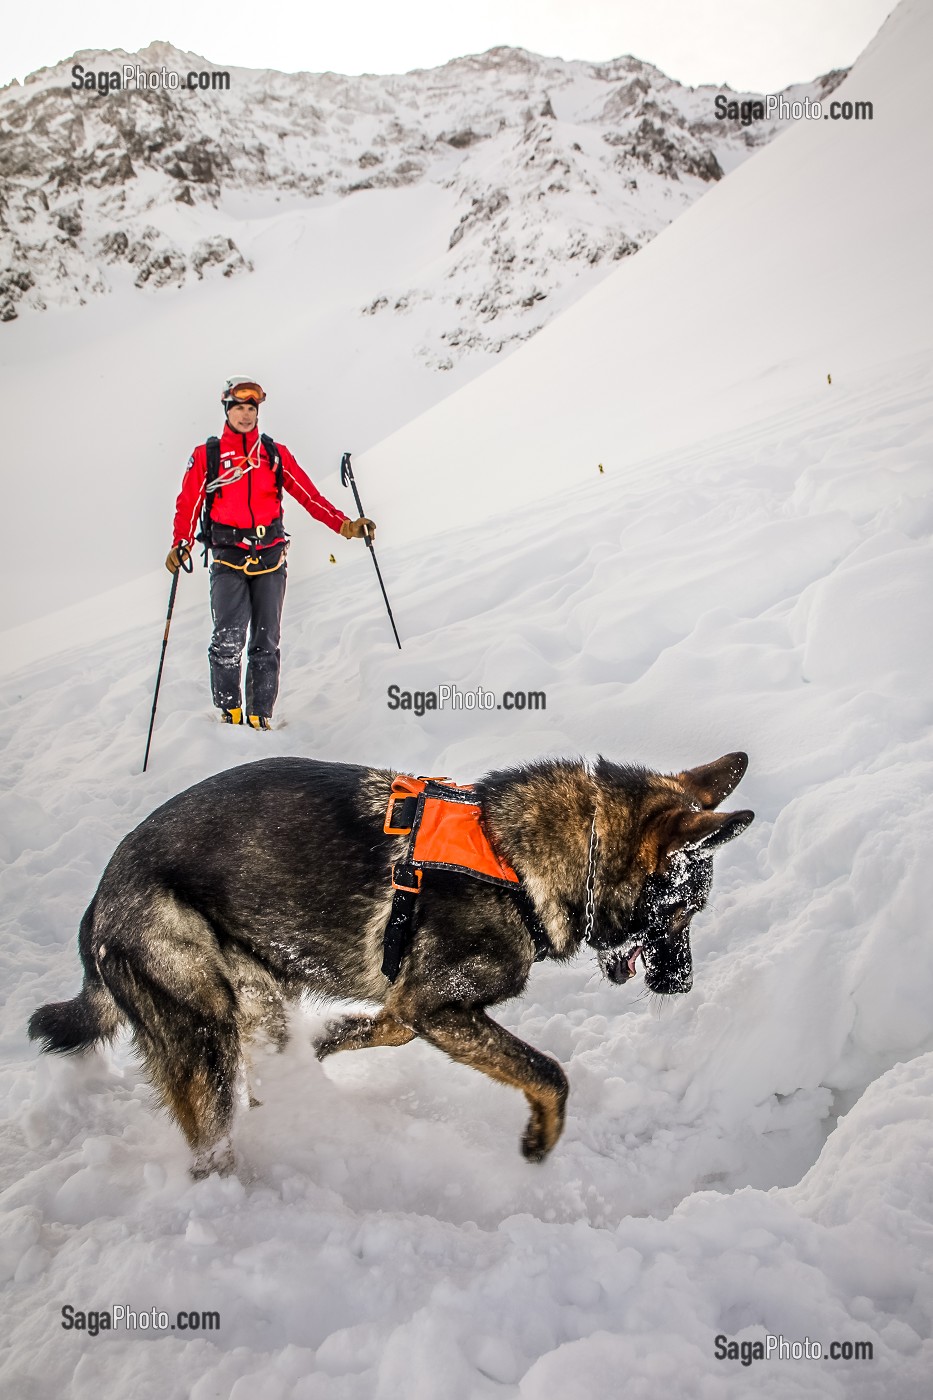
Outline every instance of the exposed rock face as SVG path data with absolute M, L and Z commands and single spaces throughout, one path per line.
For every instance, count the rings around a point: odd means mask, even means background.
M 190 262 L 197 276 L 201 279 L 208 272 L 220 272 L 225 277 L 230 277 L 241 271 L 249 270 L 249 266 L 231 238 L 219 235 L 199 241 L 191 251 Z
M 252 270 L 223 207 L 226 197 L 255 198 L 260 216 L 276 194 L 299 202 L 433 182 L 450 191 L 460 211 L 421 286 L 389 288 L 362 310 L 369 315 L 403 313 L 419 302 L 434 301 L 436 328 L 420 351 L 431 366 L 446 368 L 470 349 L 496 350 L 532 335 L 553 313 L 555 296 L 581 277 L 588 282 L 648 241 L 708 187 L 781 128 L 777 121 L 746 126 L 714 118 L 714 88 L 686 89 L 632 57 L 600 65 L 543 58 L 507 47 L 402 76 L 356 78 L 231 69 L 229 91 L 74 89 L 72 65 L 100 76 L 127 63 L 184 74 L 211 69 L 209 61 L 156 43 L 139 54 L 83 52 L 0 92 L 0 321 L 49 306 L 82 303 L 127 277 L 147 294 L 212 275 L 232 276 Z M 787 94 L 824 98 L 846 75 L 840 71 Z

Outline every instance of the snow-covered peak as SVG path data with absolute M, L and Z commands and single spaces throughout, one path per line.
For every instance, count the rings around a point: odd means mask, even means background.
M 697 197 L 781 128 L 776 119 L 747 125 L 714 117 L 712 89 L 687 89 L 631 55 L 601 64 L 544 57 L 507 46 L 453 60 L 439 68 L 389 76 L 286 73 L 228 67 L 157 40 L 139 53 L 85 50 L 0 92 L 3 191 L 0 320 L 53 306 L 81 304 L 128 279 L 146 291 L 184 287 L 210 276 L 248 273 L 257 263 L 241 221 L 378 189 L 432 185 L 451 191 L 452 216 L 415 281 L 385 285 L 364 309 L 373 314 L 433 303 L 420 353 L 429 365 L 446 370 L 471 349 L 496 352 L 525 340 L 617 262 L 644 245 Z M 126 64 L 152 74 L 207 75 L 208 88 L 115 88 Z

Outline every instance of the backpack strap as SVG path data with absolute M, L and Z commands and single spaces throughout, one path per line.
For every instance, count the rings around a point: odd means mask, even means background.
M 205 445 L 207 461 L 205 483 L 205 494 L 199 533 L 196 538 L 204 546 L 203 559 L 204 567 L 208 567 L 208 559 L 211 537 L 210 516 L 213 502 L 212 498 L 220 488 L 215 484 L 220 474 L 220 441 L 218 436 L 209 436 Z
M 212 435 L 206 440 L 207 466 L 207 482 L 215 482 L 219 476 L 220 462 L 220 440 L 218 436 Z
M 261 442 L 266 451 L 268 459 L 275 474 L 276 488 L 281 508 L 284 486 L 284 470 L 280 453 L 276 443 L 269 434 L 261 434 Z

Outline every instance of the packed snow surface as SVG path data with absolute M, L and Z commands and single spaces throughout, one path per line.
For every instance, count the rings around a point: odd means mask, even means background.
M 11 680 L 2 725 L 9 789 L 3 872 L 7 1243 L 13 1346 L 6 1382 L 12 1395 L 145 1394 L 354 1397 L 447 1394 L 613 1396 L 620 1371 L 631 1394 L 735 1394 L 920 1397 L 930 1374 L 929 1191 L 933 1049 L 933 957 L 929 937 L 930 651 L 929 520 L 930 372 L 908 362 L 876 382 L 702 445 L 688 465 L 676 454 L 537 506 L 505 535 L 480 528 L 380 553 L 405 648 L 397 652 L 365 557 L 289 589 L 280 730 L 263 736 L 214 724 L 206 693 L 204 609 L 183 613 L 173 631 L 149 775 L 139 774 L 159 636 L 132 629 L 97 647 L 77 646 Z M 23 1029 L 34 1006 L 77 990 L 76 923 L 117 840 L 159 802 L 202 776 L 261 754 L 304 754 L 470 777 L 541 754 L 598 753 L 674 770 L 742 745 L 752 766 L 732 804 L 755 808 L 756 824 L 717 858 L 713 903 L 694 924 L 695 990 L 663 1006 L 600 980 L 593 958 L 535 969 L 525 998 L 496 1012 L 509 1028 L 562 1061 L 572 1082 L 567 1131 L 547 1165 L 531 1169 L 518 1154 L 523 1100 L 421 1044 L 315 1061 L 309 1044 L 327 1009 L 299 1010 L 290 1049 L 260 1066 L 262 1106 L 238 1118 L 239 1179 L 191 1184 L 181 1134 L 155 1111 L 127 1043 L 75 1063 L 37 1059 Z M 121 1301 L 139 1309 L 218 1309 L 223 1331 L 197 1340 L 61 1333 L 60 1307 L 104 1308 Z M 754 1389 L 741 1364 L 716 1360 L 713 1338 L 761 1339 L 766 1332 L 801 1341 L 871 1341 L 874 1362 L 756 1362 Z M 544 713 L 389 711 L 387 687 L 433 690 L 450 681 L 465 689 L 546 691 Z
M 298 533 L 285 616 L 284 684 L 273 733 L 238 732 L 215 724 L 206 691 L 204 571 L 181 581 L 149 774 L 140 771 L 168 575 L 103 601 L 94 635 L 81 608 L 47 618 L 30 666 L 9 671 L 1 728 L 7 786 L 2 853 L 4 1270 L 7 1352 L 0 1371 L 3 1393 L 38 1400 L 126 1395 L 173 1400 L 607 1399 L 616 1397 L 922 1400 L 933 1372 L 933 967 L 930 842 L 933 427 L 929 274 L 913 220 L 928 212 L 917 56 L 929 51 L 933 18 L 917 0 L 900 6 L 849 79 L 879 104 L 869 135 L 821 125 L 782 136 L 528 347 L 359 461 L 364 500 L 381 522 L 379 554 L 404 646 L 397 651 L 364 550 L 328 536 L 338 564 L 319 570 L 300 566 L 313 527 Z M 256 756 L 299 754 L 470 778 L 544 754 L 598 754 L 673 771 L 737 748 L 750 752 L 750 770 L 730 805 L 754 808 L 756 823 L 717 856 L 712 900 L 694 925 L 695 989 L 663 1003 L 602 981 L 592 958 L 535 967 L 525 997 L 495 1012 L 504 1025 L 564 1064 L 571 1086 L 566 1134 L 544 1166 L 527 1166 L 517 1148 L 526 1110 L 521 1097 L 419 1044 L 315 1061 L 309 1045 L 328 1009 L 298 1007 L 289 1049 L 261 1061 L 262 1105 L 237 1119 L 238 1176 L 192 1183 L 180 1132 L 156 1110 L 127 1041 L 76 1061 L 38 1059 L 24 1032 L 34 1007 L 77 991 L 76 924 L 118 839 L 161 801 L 204 776 Z M 742 297 L 723 307 L 714 331 L 737 352 L 704 417 L 689 382 L 717 383 L 703 359 L 676 359 L 655 449 L 627 379 L 606 399 L 607 328 L 628 304 L 633 344 L 654 333 L 650 305 L 627 288 L 638 265 L 676 281 L 697 237 L 714 291 L 736 253 L 727 231 L 754 210 L 766 278 L 757 290 L 762 325 L 800 323 L 798 359 L 786 334 L 772 377 L 759 343 L 745 340 Z M 838 244 L 838 284 L 828 288 L 819 224 L 782 274 L 778 252 L 798 191 L 854 168 L 860 139 L 861 209 L 875 242 L 869 262 Z M 377 470 L 408 433 L 451 448 L 432 526 L 406 536 Z M 78 1309 L 217 1310 L 217 1332 L 62 1331 L 64 1304 Z M 387 689 L 434 690 L 545 691 L 545 710 L 389 710 Z M 472 483 L 461 451 L 477 424 L 509 445 L 496 467 L 508 508 L 461 515 L 459 502 L 490 490 L 487 468 Z M 716 1338 L 750 1346 L 769 1335 L 823 1349 L 823 1359 L 720 1360 Z M 598 412 L 602 443 L 571 459 L 565 443 Z M 873 1359 L 829 1359 L 831 1343 L 870 1343 Z M 811 309 L 848 307 L 843 339 Z M 721 239 L 706 237 L 700 215 L 723 201 Z M 913 288 L 882 316 L 878 287 Z M 634 444 L 613 461 L 608 454 L 640 412 Z M 30 655 L 22 632 L 3 637 L 8 659 Z M 819 215 L 831 235 L 843 180 Z M 872 188 L 883 189 L 890 217 L 874 220 Z M 839 361 L 816 354 L 816 327 Z M 689 333 L 669 302 L 673 339 Z

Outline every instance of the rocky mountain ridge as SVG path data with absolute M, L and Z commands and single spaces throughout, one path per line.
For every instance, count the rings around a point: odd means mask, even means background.
M 211 277 L 248 275 L 254 264 L 249 240 L 257 222 L 297 208 L 312 210 L 369 191 L 434 183 L 448 192 L 453 216 L 434 257 L 414 285 L 388 286 L 359 312 L 370 315 L 405 314 L 417 303 L 431 303 L 430 330 L 419 353 L 435 368 L 447 368 L 469 350 L 498 351 L 530 335 L 616 263 L 641 247 L 717 180 L 787 125 L 777 120 L 747 124 L 716 119 L 713 88 L 688 89 L 632 56 L 600 64 L 544 58 L 521 49 L 501 48 L 399 76 L 314 74 L 230 69 L 228 91 L 74 87 L 73 69 L 99 76 L 136 63 L 147 72 L 220 72 L 205 59 L 157 42 L 139 53 L 85 51 L 0 92 L 0 321 L 52 307 L 75 306 L 128 282 L 146 295 Z M 788 99 L 825 98 L 845 75 L 841 71 L 787 91 Z

